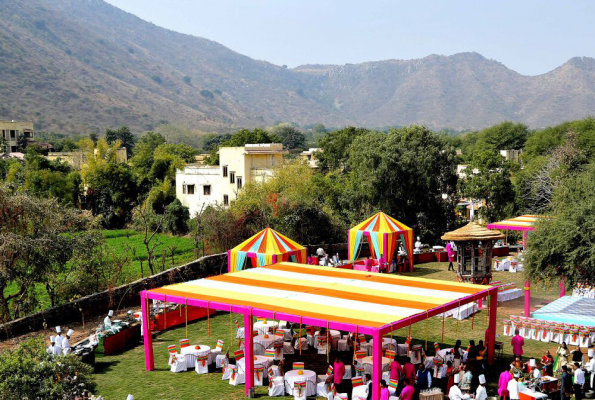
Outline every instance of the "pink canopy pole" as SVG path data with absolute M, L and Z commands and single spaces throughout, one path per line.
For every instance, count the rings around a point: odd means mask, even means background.
M 228 260 L 228 272 L 231 272 L 231 257 L 230 252 L 232 251 L 228 250 L 227 252 Z
M 524 310 L 525 314 L 526 317 L 530 317 L 531 295 L 530 297 L 530 283 L 529 281 L 525 281 L 525 285 L 524 289 L 525 295 L 525 306 Z
M 489 308 L 489 320 L 487 340 L 488 340 L 488 364 L 493 365 L 495 361 L 495 342 L 496 338 L 497 318 L 497 309 L 498 293 L 498 289 L 496 286 L 489 290 Z
M 152 340 L 152 334 L 150 328 L 150 318 L 149 301 L 146 292 L 142 290 L 141 295 L 142 323 L 145 355 L 146 371 L 151 371 L 155 370 L 154 363 Z
M 372 400 L 380 400 L 381 396 L 380 395 L 380 382 L 382 379 L 382 356 L 383 342 L 381 332 L 378 328 L 373 333 L 373 372 L 372 377 L 373 393 Z
M 244 313 L 244 334 L 245 346 L 244 350 L 245 370 L 245 392 L 247 397 L 253 397 L 254 375 L 254 366 L 253 343 L 253 320 L 250 308 L 245 308 Z

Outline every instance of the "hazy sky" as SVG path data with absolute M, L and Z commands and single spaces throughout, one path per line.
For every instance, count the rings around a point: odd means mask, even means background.
M 450 55 L 458 52 L 477 51 L 486 57 L 496 59 L 510 68 L 523 74 L 534 75 L 544 73 L 555 68 L 574 56 L 595 56 L 595 0 L 410 0 L 406 1 L 388 0 L 182 0 L 106 0 L 111 4 L 165 28 L 210 39 L 250 57 L 292 67 L 302 64 L 339 64 L 390 59 L 406 59 L 419 58 L 432 54 Z

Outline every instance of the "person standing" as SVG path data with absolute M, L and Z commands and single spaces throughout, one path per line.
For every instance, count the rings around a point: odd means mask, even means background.
M 475 399 L 476 400 L 487 400 L 487 394 L 485 384 L 486 384 L 486 380 L 485 376 L 483 374 L 479 375 L 479 385 L 476 390 Z
M 515 329 L 515 336 L 512 338 L 511 343 L 513 349 L 513 353 L 515 357 L 522 357 L 523 353 L 524 339 L 519 333 L 519 329 Z
M 66 335 L 62 340 L 62 342 L 63 354 L 66 355 L 70 353 L 71 351 L 71 346 L 69 342 L 69 341 L 71 337 L 74 332 L 72 329 L 69 329 Z
M 343 385 L 342 387 L 343 377 L 345 373 L 345 366 L 343 362 L 337 357 L 334 362 L 333 367 L 333 382 L 338 392 L 343 392 L 344 390 Z
M 510 397 L 510 400 L 518 400 L 520 399 L 519 394 L 519 386 L 518 379 L 520 376 L 519 374 L 515 374 L 513 378 L 508 382 L 507 387 L 508 392 Z
M 60 349 L 60 355 L 62 352 L 62 344 L 61 327 L 57 325 L 55 329 L 57 334 L 55 337 L 55 343 Z
M 580 366 L 579 362 L 575 362 L 573 366 L 574 370 L 574 388 L 575 400 L 582 400 L 583 396 L 583 389 L 585 381 L 584 376 L 584 372 Z
M 453 265 L 455 254 L 453 247 L 452 242 L 448 242 L 446 245 L 446 249 L 448 257 L 449 264 L 448 267 L 448 271 L 455 271 L 454 265 Z
M 589 372 L 590 374 L 590 387 L 592 391 L 593 389 L 593 383 L 595 375 L 595 349 L 590 348 L 589 350 L 588 348 L 588 354 L 589 360 L 585 367 L 588 373 Z
M 404 380 L 405 386 L 402 391 L 399 397 L 400 399 L 401 400 L 413 400 L 415 390 L 413 386 L 410 381 L 406 378 Z
M 501 400 L 507 400 L 510 398 L 508 390 L 508 382 L 513 379 L 513 377 L 509 370 L 504 370 L 500 375 L 498 385 L 498 395 L 500 396 Z
M 544 371 L 544 374 L 549 376 L 553 376 L 553 368 L 554 360 L 549 350 L 548 349 L 543 357 L 542 356 L 541 363 L 542 367 Z
M 415 386 L 416 379 L 416 375 L 415 366 L 411 363 L 410 359 L 408 359 L 405 364 L 403 368 L 404 375 L 406 379 L 408 379 L 411 384 Z
M 389 400 L 390 398 L 390 392 L 388 388 L 388 386 L 385 380 L 381 380 L 381 383 L 380 400 Z
M 455 375 L 454 376 L 454 383 L 451 387 L 448 393 L 449 400 L 462 400 L 469 399 L 471 395 L 467 394 L 463 394 L 458 386 L 459 380 L 460 379 L 458 374 L 457 374 Z
M 565 342 L 563 342 L 557 350 L 558 362 L 559 367 L 562 368 L 562 367 L 567 365 L 568 364 L 568 360 L 569 354 L 568 348 Z
M 109 310 L 108 314 L 104 319 L 104 329 L 110 329 L 112 325 L 111 318 L 113 316 L 114 312 L 113 310 Z M 166 312 L 165 308 L 164 310 L 164 314 Z
M 449 393 L 451 387 L 453 386 L 454 382 L 455 369 L 451 361 L 447 361 L 446 366 L 446 374 L 447 380 L 446 389 L 445 393 Z
M 403 368 L 400 364 L 397 359 L 396 355 L 394 359 L 391 363 L 390 366 L 390 379 L 393 380 L 400 380 L 403 375 Z
M 567 365 L 563 365 L 561 368 L 562 370 L 560 394 L 560 400 L 569 400 L 571 396 L 572 392 L 572 377 L 568 371 Z
M 581 366 L 582 365 L 584 356 L 581 349 L 580 350 L 580 346 L 576 346 L 575 350 L 572 351 L 572 362 L 574 363 L 578 362 Z
M 417 373 L 417 388 L 418 392 L 431 388 L 432 384 L 432 380 L 431 376 L 430 371 L 425 368 L 425 364 L 422 362 L 419 367 L 419 369 Z

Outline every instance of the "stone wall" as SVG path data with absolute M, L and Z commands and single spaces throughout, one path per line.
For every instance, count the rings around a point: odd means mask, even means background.
M 80 322 L 83 318 L 87 319 L 106 314 L 109 309 L 119 310 L 139 306 L 140 302 L 139 293 L 143 290 L 155 288 L 170 284 L 194 280 L 227 272 L 227 253 L 203 257 L 186 264 L 167 270 L 161 273 L 120 286 L 113 289 L 89 295 L 63 305 L 58 306 L 0 325 L 0 341 L 9 338 L 59 325 L 67 325 L 72 322 Z

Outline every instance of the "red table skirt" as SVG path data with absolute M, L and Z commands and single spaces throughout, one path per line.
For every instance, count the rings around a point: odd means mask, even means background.
M 156 314 L 152 330 L 157 331 L 161 331 L 178 325 L 185 324 L 186 318 L 185 310 L 182 308 L 177 310 L 169 311 L 165 317 L 164 314 Z M 193 321 L 207 316 L 207 308 L 188 306 L 188 322 Z M 217 312 L 211 308 L 210 314 L 211 316 Z

